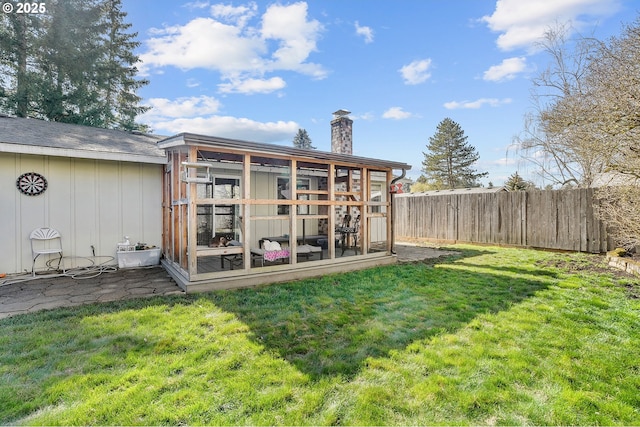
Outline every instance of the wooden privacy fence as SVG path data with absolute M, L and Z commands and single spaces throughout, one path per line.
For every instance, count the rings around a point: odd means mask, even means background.
M 419 238 L 442 241 L 498 244 L 599 253 L 612 249 L 605 224 L 596 218 L 594 211 L 594 189 L 574 189 L 574 190 L 482 193 L 429 195 L 395 195 L 394 224 L 396 238 Z

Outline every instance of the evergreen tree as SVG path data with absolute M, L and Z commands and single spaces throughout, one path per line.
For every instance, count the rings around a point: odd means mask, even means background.
M 14 114 L 19 117 L 27 117 L 30 105 L 35 92 L 35 80 L 38 74 L 33 68 L 34 55 L 40 51 L 38 42 L 41 38 L 41 20 L 39 14 L 24 14 L 11 13 L 7 14 L 0 14 L 0 112 Z
M 139 105 L 141 98 L 136 95 L 136 90 L 149 82 L 135 79 L 137 71 L 134 64 L 139 60 L 132 52 L 139 44 L 135 39 L 136 33 L 125 33 L 131 26 L 123 22 L 126 14 L 121 11 L 121 0 L 52 0 L 46 3 L 47 13 L 34 15 L 7 14 L 1 17 L 0 38 L 0 69 L 6 77 L 0 77 L 0 108 L 3 112 L 24 117 L 31 117 L 108 128 L 118 128 L 130 130 L 145 128 L 135 123 L 135 116 L 147 110 Z
M 312 146 L 312 142 L 306 130 L 304 129 L 299 129 L 296 135 L 293 140 L 293 146 L 297 148 L 308 149 L 314 149 L 317 147 Z
M 95 65 L 100 57 L 102 27 L 98 25 L 101 10 L 95 3 L 82 0 L 59 0 L 48 4 L 49 19 L 45 23 L 45 33 L 41 40 L 42 44 L 37 66 L 41 71 L 35 110 L 35 115 L 54 121 L 100 126 L 99 122 L 95 119 L 99 84 L 97 80 Z
M 526 181 L 519 175 L 517 171 L 511 175 L 505 183 L 505 188 L 509 191 L 524 191 L 529 188 L 530 184 Z
M 148 107 L 139 106 L 142 98 L 136 94 L 137 89 L 149 83 L 148 80 L 136 80 L 137 69 L 135 65 L 139 58 L 133 52 L 140 44 L 136 39 L 138 33 L 125 33 L 132 25 L 123 21 L 127 15 L 122 10 L 121 0 L 103 0 L 104 11 L 103 16 L 104 25 L 109 36 L 106 42 L 104 55 L 99 62 L 100 79 L 104 84 L 103 101 L 104 127 L 115 128 L 126 130 L 147 130 L 145 126 L 134 123 L 136 116 L 147 111 Z
M 428 182 L 437 189 L 467 187 L 476 187 L 480 186 L 478 179 L 487 176 L 488 172 L 478 173 L 472 166 L 479 159 L 479 155 L 474 147 L 467 143 L 467 138 L 459 124 L 447 117 L 438 124 L 436 134 L 429 138 L 428 153 L 424 153 L 423 170 Z

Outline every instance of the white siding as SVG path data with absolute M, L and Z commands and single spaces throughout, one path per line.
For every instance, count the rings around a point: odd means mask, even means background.
M 274 173 L 258 172 L 253 171 L 251 178 L 251 198 L 271 199 L 275 201 L 273 205 L 260 205 L 252 207 L 251 215 L 256 216 L 277 216 L 277 179 L 286 175 Z M 256 246 L 259 239 L 267 237 L 276 237 L 290 234 L 289 216 L 283 216 L 283 220 L 275 220 L 253 221 L 251 234 L 252 236 L 252 246 Z M 308 219 L 306 222 L 306 235 L 318 234 L 318 219 Z M 318 186 L 317 179 L 313 177 L 301 177 L 304 179 L 309 179 L 310 190 L 317 190 Z M 302 235 L 303 216 L 298 216 L 298 235 Z
M 370 231 L 370 239 L 372 243 L 379 242 L 385 242 L 387 239 L 387 219 L 382 217 L 375 217 L 369 219 Z
M 162 197 L 162 165 L 15 154 L 0 153 L 0 236 L 3 236 L 0 245 L 0 272 L 11 273 L 22 272 L 31 268 L 31 257 L 29 235 L 33 229 L 46 226 L 57 229 L 62 234 L 64 255 L 71 257 L 86 257 L 92 255 L 91 246 L 95 247 L 96 255 L 115 257 L 116 243 L 122 241 L 123 235 L 128 235 L 134 243 L 138 241 L 157 246 L 161 245 L 162 223 L 161 209 Z M 16 178 L 24 172 L 38 172 L 48 180 L 48 189 L 40 196 L 25 196 L 16 189 Z
M 253 172 L 251 179 L 252 188 L 251 189 L 251 197 L 255 198 L 274 199 L 274 205 L 259 205 L 254 207 L 251 215 L 262 216 L 272 216 L 277 215 L 277 177 L 284 176 L 279 174 L 259 172 Z M 258 239 L 265 237 L 281 236 L 285 234 L 289 234 L 289 222 L 287 218 L 280 221 L 275 220 L 257 221 L 253 221 L 251 234 L 252 236 L 252 245 L 257 246 Z

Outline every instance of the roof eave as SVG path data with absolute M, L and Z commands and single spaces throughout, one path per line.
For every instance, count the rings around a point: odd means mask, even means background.
M 117 161 L 134 162 L 156 164 L 167 164 L 167 156 L 158 156 L 139 154 L 116 152 L 89 150 L 82 150 L 29 145 L 4 143 L 0 145 L 0 152 L 33 155 L 39 155 L 63 157 L 88 159 Z
M 362 164 L 389 169 L 410 170 L 412 166 L 404 163 L 335 153 L 313 150 L 309 150 L 273 144 L 252 142 L 248 141 L 217 137 L 187 133 L 182 133 L 162 140 L 157 142 L 158 148 L 170 148 L 185 145 L 207 145 L 213 148 L 218 147 L 223 148 L 240 150 L 260 154 L 265 154 L 288 155 L 306 159 L 313 161 L 324 160 L 338 163 L 351 164 Z

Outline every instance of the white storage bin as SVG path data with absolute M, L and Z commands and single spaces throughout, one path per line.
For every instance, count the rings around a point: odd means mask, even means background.
M 158 265 L 160 260 L 160 255 L 161 253 L 160 248 L 152 248 L 154 249 L 118 251 L 117 256 L 119 268 L 140 267 Z

